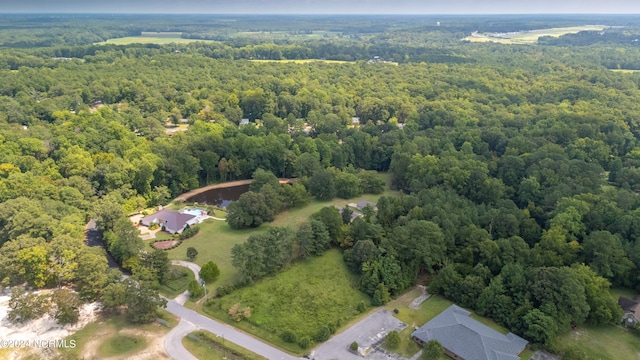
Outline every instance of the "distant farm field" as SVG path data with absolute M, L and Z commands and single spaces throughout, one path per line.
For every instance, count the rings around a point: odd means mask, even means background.
M 104 42 L 98 43 L 99 44 L 106 44 L 125 45 L 137 43 L 144 44 L 158 44 L 183 43 L 190 43 L 198 41 L 208 41 L 210 40 L 185 39 L 181 37 L 182 33 L 178 32 L 142 32 L 141 36 L 134 36 L 110 39 Z
M 264 39 L 336 39 L 342 37 L 342 33 L 338 32 L 319 30 L 314 31 L 302 32 L 273 31 L 251 31 L 237 32 L 231 36 L 235 38 Z
M 546 36 L 558 37 L 567 34 L 577 33 L 583 31 L 601 31 L 606 27 L 602 25 L 586 25 L 582 26 L 541 29 L 535 30 L 504 33 L 479 33 L 475 32 L 471 35 L 463 39 L 464 40 L 472 42 L 496 42 L 506 44 L 535 44 L 539 37 Z
M 640 70 L 626 69 L 611 69 L 609 70 L 613 72 L 624 73 L 636 73 L 640 72 Z
M 337 64 L 347 63 L 350 64 L 355 64 L 355 62 L 349 61 L 334 60 L 314 59 L 304 59 L 290 60 L 285 59 L 281 60 L 249 60 L 253 62 L 286 63 L 293 63 L 300 64 L 318 62 Z

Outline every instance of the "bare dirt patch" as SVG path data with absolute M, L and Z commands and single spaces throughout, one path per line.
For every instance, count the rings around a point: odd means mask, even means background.
M 169 359 L 164 350 L 164 336 L 158 332 L 166 333 L 168 330 L 157 324 L 152 325 L 154 329 L 152 331 L 135 328 L 126 328 L 118 330 L 113 326 L 106 325 L 99 327 L 97 331 L 93 333 L 89 340 L 83 343 L 79 358 L 84 359 L 103 359 L 98 353 L 98 349 L 101 343 L 110 338 L 117 335 L 128 335 L 143 338 L 147 341 L 147 346 L 138 352 L 126 354 L 119 356 L 109 357 L 108 360 L 144 360 Z M 103 325 L 106 323 L 101 321 L 99 324 Z
M 59 325 L 53 318 L 48 315 L 43 316 L 42 318 L 22 323 L 15 324 L 10 322 L 7 317 L 8 314 L 10 295 L 2 295 L 0 298 L 0 339 L 12 341 L 20 341 L 21 344 L 29 343 L 29 347 L 8 349 L 0 354 L 0 359 L 18 359 L 22 358 L 28 354 L 36 355 L 42 358 L 53 355 L 53 352 L 44 350 L 35 346 L 35 342 L 48 341 L 59 341 L 81 329 L 88 323 L 96 320 L 99 307 L 97 303 L 86 304 L 81 308 L 79 322 L 73 325 Z
M 174 246 L 180 242 L 176 240 L 170 240 L 168 241 L 162 241 L 153 243 L 153 247 L 161 250 L 168 249 Z

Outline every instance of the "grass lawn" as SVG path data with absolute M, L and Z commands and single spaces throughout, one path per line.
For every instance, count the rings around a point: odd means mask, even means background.
M 606 326 L 581 326 L 567 334 L 563 336 L 559 339 L 559 348 L 577 348 L 585 352 L 589 359 L 600 359 L 604 360 L 625 359 L 638 359 L 640 352 L 640 339 L 624 328 L 612 325 Z
M 375 202 L 382 196 L 399 196 L 401 192 L 388 190 L 381 194 L 376 195 L 368 194 L 347 200 L 337 198 L 331 201 L 312 201 L 304 207 L 287 210 L 277 215 L 274 221 L 253 229 L 247 229 L 237 230 L 231 229 L 225 221 L 209 219 L 199 225 L 201 230 L 198 235 L 186 240 L 178 247 L 168 251 L 170 259 L 181 260 L 186 260 L 186 249 L 191 246 L 197 249 L 198 255 L 194 262 L 201 265 L 209 261 L 215 262 L 220 270 L 220 277 L 214 282 L 207 285 L 207 293 L 215 293 L 215 288 L 223 284 L 230 284 L 236 280 L 238 273 L 231 263 L 231 250 L 235 244 L 244 243 L 249 236 L 267 231 L 271 227 L 285 227 L 290 226 L 294 228 L 300 223 L 304 222 L 315 212 L 330 204 L 337 206 L 344 206 L 348 203 L 364 200 Z M 387 184 L 387 190 L 390 183 L 390 174 L 380 174 Z M 216 210 L 215 217 L 226 217 L 226 213 Z M 186 306 L 193 306 L 193 302 L 187 302 Z M 179 208 L 185 207 L 183 203 Z
M 160 286 L 159 292 L 164 295 L 170 297 L 174 297 L 180 294 L 186 290 L 190 281 L 195 280 L 195 276 L 191 270 L 185 267 L 179 266 L 170 266 L 170 272 L 175 272 L 175 278 L 169 281 L 165 284 Z
M 267 359 L 235 344 L 225 340 L 223 348 L 222 339 L 207 331 L 196 331 L 183 338 L 182 343 L 188 351 L 200 360 L 216 360 L 229 359 L 233 360 L 237 359 L 250 360 L 265 360 Z
M 613 300 L 617 302 L 618 298 L 622 296 L 632 299 L 633 299 L 634 296 L 638 294 L 635 290 L 627 288 L 612 288 L 611 290 L 610 288 L 610 293 Z
M 158 313 L 158 318 L 167 322 L 170 328 L 172 328 L 178 325 L 180 318 L 176 316 L 164 309 L 160 308 L 159 307 L 157 311 Z
M 362 302 L 368 305 L 371 301 L 366 295 L 356 289 L 355 276 L 349 272 L 339 251 L 334 249 L 319 257 L 295 264 L 273 277 L 264 279 L 251 286 L 240 289 L 224 297 L 214 300 L 203 309 L 205 313 L 255 335 L 298 355 L 305 351 L 297 345 L 284 342 L 279 336 L 286 330 L 293 332 L 298 339 L 307 336 L 313 340 L 320 329 L 325 325 L 331 325 L 337 329 L 349 322 L 360 314 L 356 309 L 357 305 Z M 252 315 L 248 321 L 234 322 L 227 314 L 228 309 L 238 302 L 241 307 L 250 306 Z
M 200 224 L 200 232 L 195 236 L 184 241 L 181 245 L 174 249 L 168 251 L 170 259 L 187 260 L 186 251 L 188 247 L 193 247 L 199 252 L 194 262 L 202 266 L 205 262 L 212 261 L 216 263 L 220 271 L 220 277 L 214 282 L 207 285 L 207 292 L 213 292 L 220 284 L 232 283 L 238 274 L 237 270 L 231 265 L 231 250 L 234 245 L 245 242 L 250 235 L 263 232 L 268 230 L 268 226 L 262 226 L 256 229 L 249 229 L 237 230 L 231 229 L 227 223 L 224 221 L 209 219 Z
M 97 321 L 88 324 L 74 334 L 66 338 L 67 341 L 72 340 L 76 340 L 77 348 L 63 348 L 57 349 L 64 355 L 68 355 L 69 358 L 101 358 L 124 354 L 125 353 L 132 356 L 139 351 L 145 349 L 148 353 L 147 345 L 162 338 L 170 329 L 157 323 L 142 325 L 129 324 L 123 315 L 117 315 L 109 318 L 101 318 Z M 162 311 L 160 317 L 172 324 L 177 324 L 177 319 L 172 315 Z M 157 357 L 163 355 L 158 353 Z
M 118 355 L 122 355 L 135 352 L 142 349 L 146 347 L 146 343 L 145 339 L 135 336 L 117 335 L 107 339 L 99 346 L 98 350 L 98 354 L 104 357 L 109 357 Z
M 150 242 L 157 240 L 174 240 L 175 238 L 170 234 L 166 232 L 162 231 L 158 231 L 157 233 L 156 231 L 155 239 L 148 240 L 148 242 L 152 243 Z

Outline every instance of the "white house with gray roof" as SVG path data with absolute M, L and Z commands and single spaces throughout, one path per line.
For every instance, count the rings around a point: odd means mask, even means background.
M 192 226 L 200 222 L 200 220 L 196 215 L 184 213 L 167 209 L 163 209 L 155 213 L 142 218 L 139 223 L 145 226 L 149 226 L 154 223 L 160 225 L 163 231 L 166 231 L 172 234 L 176 233 L 180 233 L 188 226 L 186 225 Z
M 519 360 L 519 355 L 525 348 L 528 342 L 524 339 L 512 333 L 502 334 L 475 320 L 470 317 L 471 313 L 455 305 L 451 306 L 411 334 L 413 339 L 421 345 L 431 340 L 437 340 L 443 346 L 446 354 L 454 359 L 475 360 Z

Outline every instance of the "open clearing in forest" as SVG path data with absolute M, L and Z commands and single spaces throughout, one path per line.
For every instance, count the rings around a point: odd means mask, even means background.
M 121 45 L 125 45 L 137 43 L 140 44 L 160 44 L 158 45 L 176 43 L 190 43 L 198 41 L 209 41 L 211 40 L 188 39 L 181 38 L 182 32 L 143 32 L 138 36 L 134 36 L 118 38 L 109 39 L 103 42 L 96 43 L 99 45 L 110 44 Z
M 203 309 L 205 313 L 268 341 L 297 355 L 303 354 L 305 350 L 294 344 L 284 342 L 280 336 L 285 331 L 290 331 L 299 339 L 307 336 L 312 342 L 321 328 L 326 325 L 338 329 L 350 322 L 362 312 L 357 310 L 358 304 L 365 303 L 365 308 L 369 308 L 370 298 L 357 289 L 357 277 L 348 270 L 340 250 L 332 249 L 321 256 L 298 262 L 274 276 L 265 278 L 250 286 L 239 289 L 226 296 L 215 300 Z M 250 319 L 234 322 L 226 312 L 237 303 L 242 308 L 248 306 L 252 309 Z
M 480 33 L 474 32 L 469 36 L 464 38 L 463 40 L 473 42 L 496 42 L 504 44 L 533 44 L 537 43 L 538 38 L 545 36 L 559 37 L 566 34 L 572 34 L 584 31 L 602 31 L 606 27 L 603 25 L 586 25 L 582 26 L 553 28 L 503 33 Z
M 177 260 L 187 260 L 186 251 L 188 247 L 193 247 L 198 251 L 198 255 L 194 262 L 201 266 L 208 261 L 216 262 L 220 271 L 220 276 L 216 281 L 207 285 L 207 293 L 213 293 L 218 286 L 233 283 L 237 278 L 238 272 L 232 265 L 231 250 L 235 244 L 244 243 L 252 235 L 265 232 L 272 227 L 290 227 L 295 230 L 299 224 L 309 219 L 310 215 L 331 204 L 338 207 L 344 207 L 348 203 L 364 200 L 375 202 L 382 196 L 399 196 L 400 192 L 387 190 L 382 194 L 375 195 L 367 194 L 351 199 L 334 199 L 330 201 L 321 201 L 313 200 L 305 206 L 284 211 L 276 216 L 273 222 L 264 224 L 260 227 L 238 230 L 231 229 L 229 225 L 224 221 L 209 219 L 199 224 L 200 232 L 195 236 L 184 241 L 182 245 L 168 251 L 170 259 Z M 386 189 L 389 189 L 390 181 L 390 174 L 379 174 L 386 182 Z M 216 210 L 215 216 L 225 218 L 227 213 Z M 194 303 L 189 300 L 184 306 L 193 307 Z

